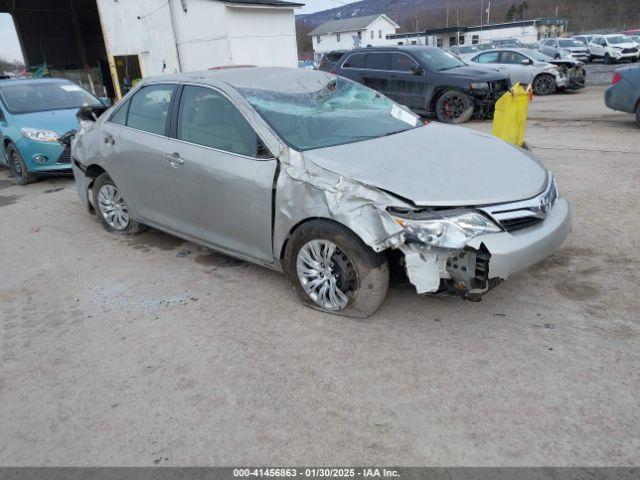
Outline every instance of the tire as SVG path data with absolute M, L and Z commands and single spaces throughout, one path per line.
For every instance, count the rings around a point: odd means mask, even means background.
M 106 172 L 97 177 L 93 184 L 93 204 L 97 215 L 100 220 L 103 227 L 108 231 L 112 233 L 127 235 L 137 234 L 149 228 L 133 219 L 129 216 L 127 205 L 114 182 Z
M 556 90 L 556 82 L 554 77 L 549 74 L 544 73 L 537 76 L 533 81 L 532 88 L 534 93 L 541 96 L 546 95 L 553 94 Z
M 365 318 L 374 313 L 385 299 L 389 282 L 389 267 L 385 254 L 375 252 L 362 242 L 360 238 L 344 226 L 328 220 L 312 220 L 302 225 L 294 231 L 286 246 L 283 262 L 284 271 L 289 282 L 303 303 L 307 306 L 325 312 L 355 318 Z M 329 265 L 325 262 L 328 257 Z
M 607 53 L 606 52 L 603 59 L 604 63 L 608 65 L 612 63 L 612 61 L 611 56 Z
M 636 108 L 635 117 L 639 127 L 640 125 L 640 103 L 639 103 Z
M 29 171 L 18 149 L 11 143 L 7 147 L 6 152 L 7 160 L 11 173 L 18 184 L 25 185 L 35 182 L 37 178 L 34 174 Z
M 467 94 L 456 90 L 448 90 L 440 95 L 436 103 L 436 113 L 437 117 L 440 122 L 457 124 L 466 122 L 472 117 L 474 108 L 473 103 Z

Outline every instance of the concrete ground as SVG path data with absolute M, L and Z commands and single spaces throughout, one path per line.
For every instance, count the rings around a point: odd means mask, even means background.
M 71 179 L 50 179 L 25 187 L 12 185 L 5 171 L 0 173 L 0 322 L 0 465 L 335 465 L 587 465 L 640 465 L 640 299 L 640 224 L 637 206 L 640 177 L 640 130 L 629 115 L 607 111 L 602 102 L 603 89 L 594 87 L 581 92 L 535 99 L 526 137 L 537 155 L 555 172 L 561 192 L 575 208 L 574 230 L 564 247 L 545 262 L 508 280 L 476 304 L 453 298 L 418 297 L 410 286 L 393 288 L 379 312 L 365 322 L 327 315 L 302 307 L 280 274 L 226 258 L 154 230 L 132 238 L 109 235 L 80 205 Z M 490 131 L 488 122 L 475 122 L 470 127 Z

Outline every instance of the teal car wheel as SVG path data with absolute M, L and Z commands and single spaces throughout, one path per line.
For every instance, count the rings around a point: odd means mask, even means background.
M 26 185 L 34 182 L 37 178 L 31 173 L 30 173 L 20 153 L 13 144 L 9 144 L 6 150 L 6 156 L 12 175 L 19 184 Z

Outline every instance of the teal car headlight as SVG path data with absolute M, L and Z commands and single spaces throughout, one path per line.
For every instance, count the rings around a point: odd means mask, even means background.
M 46 142 L 57 142 L 59 138 L 59 134 L 55 132 L 50 130 L 46 130 L 31 128 L 22 128 L 21 133 L 26 137 L 30 139 L 35 141 Z
M 473 238 L 484 234 L 501 232 L 502 229 L 481 213 L 475 211 L 461 209 L 441 211 L 406 212 L 391 208 L 388 212 L 396 222 L 404 228 L 407 240 L 413 240 L 431 247 L 456 250 L 462 249 Z

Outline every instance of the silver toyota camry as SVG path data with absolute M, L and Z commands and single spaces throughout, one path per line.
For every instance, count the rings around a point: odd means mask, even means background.
M 73 169 L 79 195 L 108 231 L 119 234 L 134 234 L 150 226 L 238 258 L 283 271 L 303 302 L 322 311 L 361 318 L 372 314 L 386 298 L 390 269 L 402 271 L 420 294 L 452 294 L 475 301 L 505 278 L 542 260 L 561 246 L 571 229 L 571 210 L 568 201 L 559 195 L 553 175 L 533 155 L 486 134 L 454 126 L 426 122 L 379 93 L 354 82 L 321 71 L 250 67 L 152 78 L 139 83 L 123 100 L 97 118 L 85 115 L 72 145 Z

